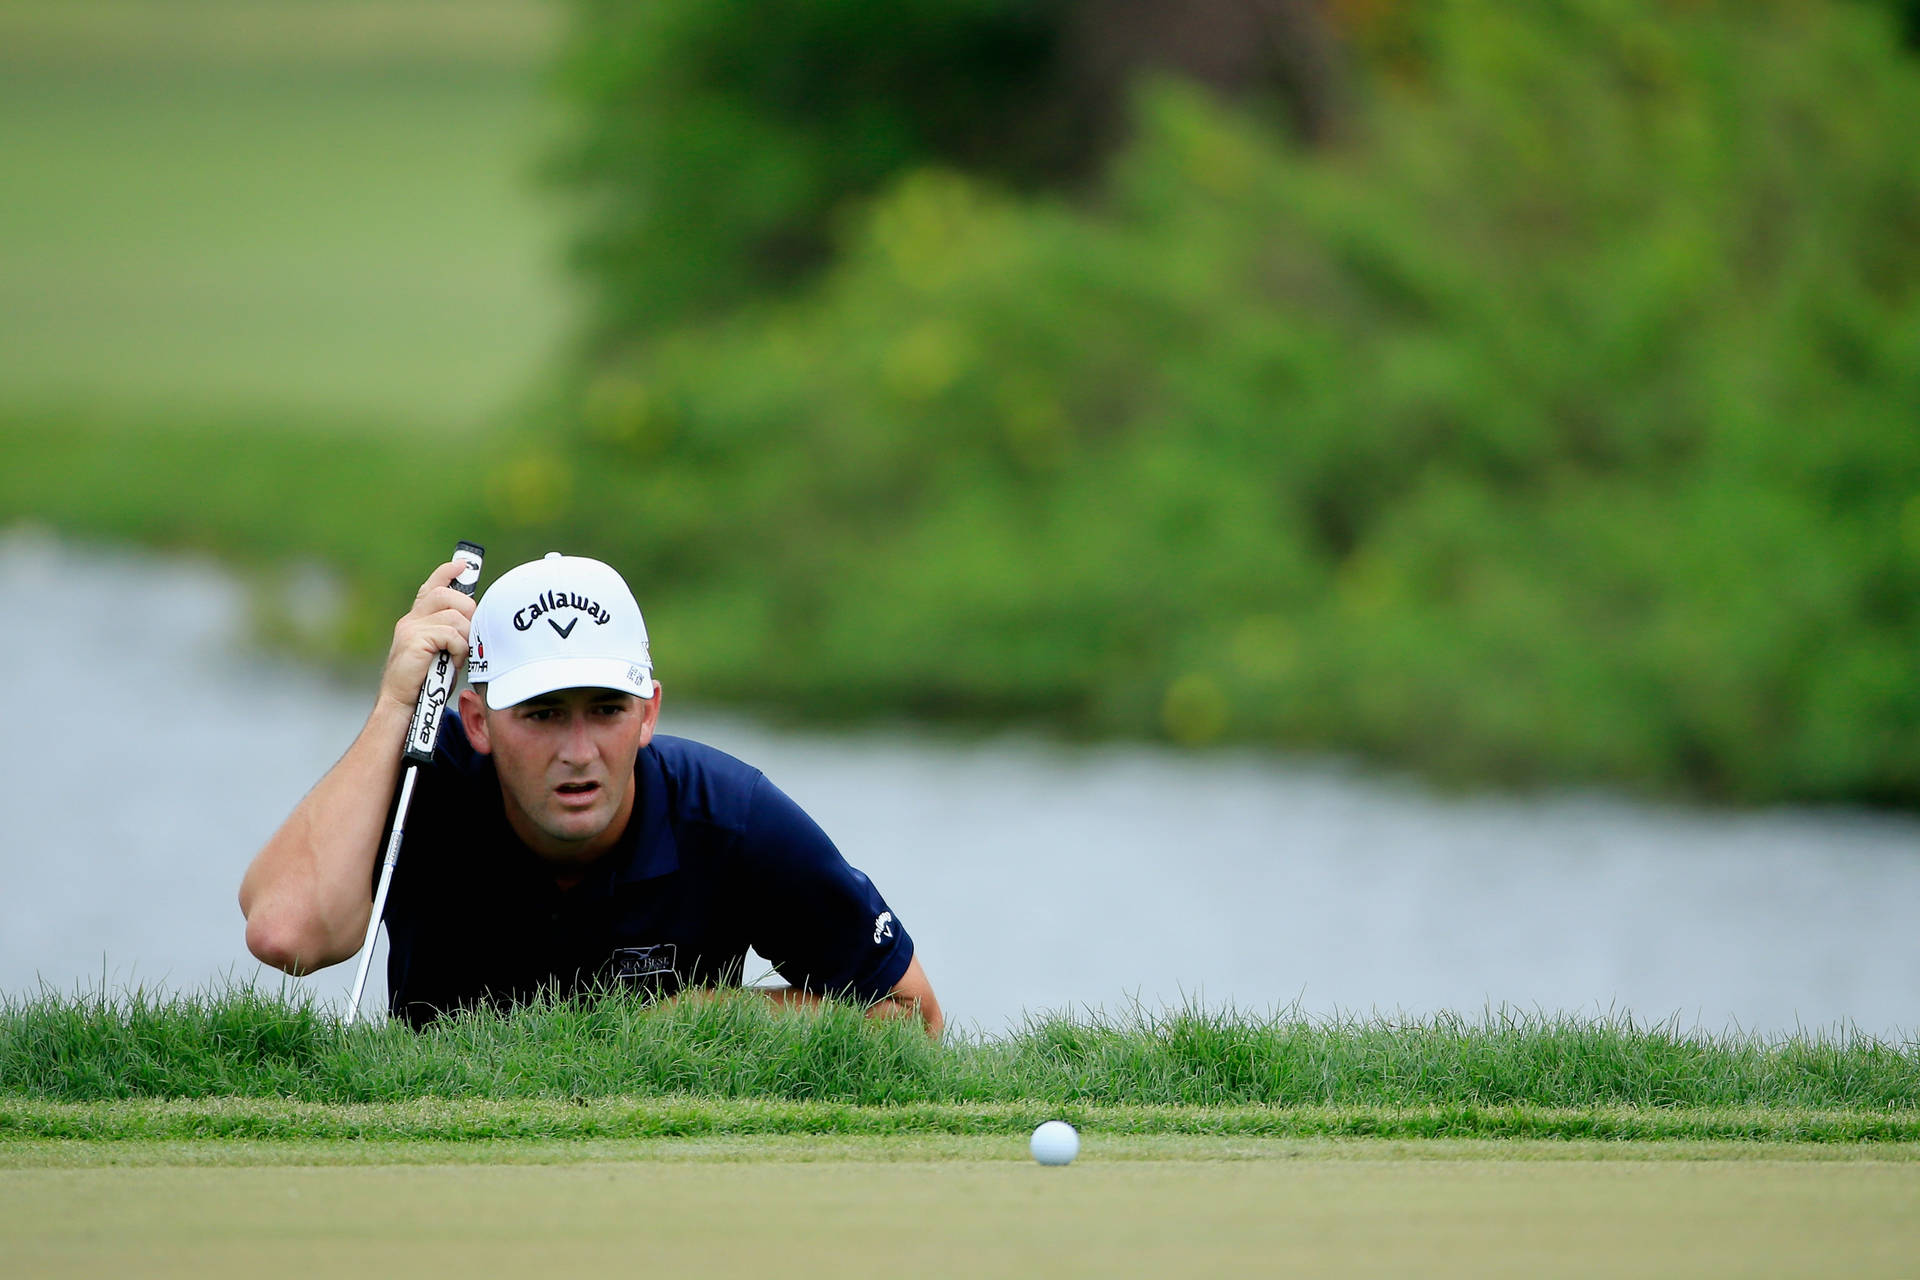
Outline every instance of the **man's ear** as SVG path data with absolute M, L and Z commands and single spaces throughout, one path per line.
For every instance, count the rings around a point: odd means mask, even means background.
M 651 698 L 641 701 L 643 724 L 640 745 L 643 750 L 649 744 L 655 731 L 662 700 L 662 692 L 660 682 L 656 679 L 654 683 L 654 691 Z
M 486 709 L 480 692 L 471 685 L 461 690 L 458 696 L 458 710 L 469 742 L 475 751 L 481 754 L 490 754 L 490 738 L 486 716 Z

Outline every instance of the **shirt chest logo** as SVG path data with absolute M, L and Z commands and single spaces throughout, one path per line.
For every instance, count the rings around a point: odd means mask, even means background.
M 678 990 L 679 980 L 677 972 L 677 943 L 665 943 L 638 947 L 624 947 L 613 950 L 601 971 L 606 984 L 658 995 L 670 994 Z

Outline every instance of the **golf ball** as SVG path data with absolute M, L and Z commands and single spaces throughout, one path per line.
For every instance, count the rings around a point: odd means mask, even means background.
M 1070 1124 L 1057 1120 L 1050 1120 L 1039 1125 L 1030 1138 L 1030 1150 L 1033 1157 L 1040 1165 L 1057 1166 L 1069 1164 L 1077 1156 L 1080 1144 L 1077 1132 Z

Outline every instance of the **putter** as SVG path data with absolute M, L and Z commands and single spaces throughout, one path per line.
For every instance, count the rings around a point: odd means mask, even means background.
M 366 934 L 361 950 L 344 1025 L 351 1026 L 357 1018 L 402 839 L 411 797 L 420 765 L 431 763 L 445 707 L 452 696 L 455 674 L 451 652 L 440 650 L 425 679 L 409 727 L 403 755 L 406 764 Z M 483 547 L 465 540 L 458 543 L 453 556 L 466 566 L 451 585 L 471 598 L 475 593 L 483 562 Z

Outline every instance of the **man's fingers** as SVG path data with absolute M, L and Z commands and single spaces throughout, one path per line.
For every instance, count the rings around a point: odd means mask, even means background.
M 449 605 L 421 618 L 423 622 L 432 625 L 453 627 L 465 635 L 471 628 L 470 612 L 453 605 Z
M 384 683 L 396 701 L 408 704 L 417 696 L 438 653 L 444 650 L 452 656 L 456 668 L 465 662 L 470 644 L 463 630 L 451 625 L 426 625 L 413 628 L 401 643 L 401 647 L 390 660 Z
M 417 600 L 414 612 L 418 615 L 436 616 L 441 613 L 452 611 L 465 618 L 470 618 L 475 611 L 476 603 L 471 597 L 450 587 L 440 587 L 424 593 Z
M 451 589 L 451 584 L 467 569 L 463 561 L 451 560 L 434 569 L 416 594 L 416 601 L 424 600 L 428 594 L 438 588 Z
M 393 657 L 405 652 L 431 652 L 448 646 L 445 642 L 448 637 L 457 640 L 464 651 L 471 628 L 471 619 L 466 611 L 452 604 L 427 613 L 425 603 L 420 610 L 405 616 L 395 624 Z
M 438 652 L 444 650 L 454 656 L 456 664 L 463 664 L 469 650 L 471 600 L 457 591 L 437 589 L 423 595 L 413 610 L 395 623 L 393 644 L 383 678 L 383 693 L 396 702 L 410 706 Z
M 470 622 L 463 614 L 451 608 L 431 614 L 407 619 L 400 640 L 401 645 L 418 653 L 431 654 L 443 649 L 463 656 L 469 644 Z
M 469 642 L 466 633 L 461 629 L 451 625 L 442 625 L 429 628 L 423 633 L 431 652 L 446 651 L 453 655 L 456 664 L 464 660 L 469 648 Z
M 463 659 L 469 647 L 471 624 L 465 615 L 449 608 L 422 620 L 424 646 L 430 653 L 444 649 L 454 654 L 457 659 Z

